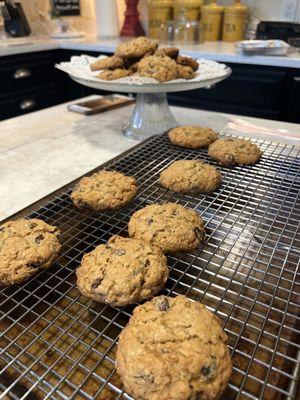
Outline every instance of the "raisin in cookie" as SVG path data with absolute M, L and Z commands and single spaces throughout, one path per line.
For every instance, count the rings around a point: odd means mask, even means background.
M 159 296 L 135 308 L 134 312 L 127 325 L 120 334 L 116 356 L 118 372 L 127 392 L 136 399 L 145 400 L 189 400 L 194 399 L 209 400 L 218 399 L 224 390 L 232 372 L 232 362 L 227 344 L 228 338 L 221 326 L 220 319 L 204 307 L 200 302 L 193 302 L 184 296 L 171 297 Z
M 105 70 L 97 75 L 97 78 L 108 81 L 111 81 L 119 79 L 126 77 L 130 75 L 129 71 L 125 69 L 115 69 L 113 70 Z
M 136 212 L 131 216 L 128 227 L 130 237 L 142 240 L 148 243 L 159 246 L 164 252 L 181 251 L 187 251 L 196 248 L 202 241 L 205 234 L 203 221 L 197 212 L 174 203 L 156 204 L 150 205 Z
M 184 66 L 188 66 L 192 68 L 194 70 L 192 71 L 197 71 L 199 67 L 199 63 L 194 59 L 190 57 L 184 56 L 178 56 L 176 60 L 177 64 Z
M 176 62 L 169 57 L 165 56 L 149 56 L 144 58 L 139 62 L 138 67 L 138 71 L 140 76 L 152 78 L 156 79 L 160 83 L 176 79 L 177 77 L 177 66 Z
M 177 68 L 177 78 L 182 79 L 191 79 L 195 77 L 195 73 L 192 68 L 188 66 L 184 66 L 178 65 Z
M 168 47 L 164 48 L 160 48 L 155 51 L 154 55 L 161 56 L 167 56 L 173 59 L 175 59 L 177 58 L 179 53 L 179 49 L 174 47 Z
M 255 164 L 260 158 L 262 153 L 258 147 L 254 144 L 247 140 L 234 138 L 222 138 L 217 140 L 209 146 L 208 155 L 212 158 L 216 160 L 222 165 L 226 166 L 243 165 L 248 165 Z
M 113 70 L 117 69 L 121 69 L 124 67 L 124 63 L 122 59 L 118 57 L 112 56 L 110 57 L 102 58 L 96 61 L 90 65 L 91 70 L 94 71 L 109 69 Z
M 215 167 L 197 160 L 180 160 L 174 162 L 160 174 L 160 183 L 165 187 L 175 192 L 182 193 L 210 193 L 216 190 L 220 186 L 221 180 L 221 176 L 219 172 Z
M 71 195 L 71 199 L 78 208 L 89 207 L 96 211 L 100 211 L 110 209 L 117 209 L 129 203 L 134 197 L 137 191 L 137 187 L 135 178 L 127 176 L 116 171 L 110 171 L 102 170 L 102 171 L 95 173 L 91 176 L 82 178 Z
M 168 276 L 167 260 L 160 248 L 148 244 L 142 241 L 118 236 L 113 236 L 106 245 L 102 244 L 98 246 L 91 253 L 84 255 L 81 265 L 77 270 L 77 284 L 82 294 L 97 301 L 110 304 L 116 306 L 123 306 L 141 301 L 149 298 L 156 294 L 164 285 Z
M 149 39 L 145 37 L 140 37 L 136 39 L 134 39 L 126 43 L 123 43 L 118 46 L 116 50 L 115 55 L 116 56 L 123 59 L 130 58 L 141 58 L 146 55 L 149 55 L 154 53 L 158 46 L 158 45 Z
M 172 144 L 182 147 L 195 149 L 198 148 L 205 148 L 207 147 L 218 138 L 218 134 L 214 131 L 212 129 L 195 125 L 189 125 L 185 126 L 182 126 L 172 129 L 168 132 L 168 137 Z
M 14 221 L 9 221 L 0 226 L 0 286 L 7 286 L 11 284 L 23 282 L 35 274 L 41 269 L 45 269 L 51 266 L 57 257 L 61 246 L 58 239 L 59 232 L 55 226 L 51 226 L 39 219 L 22 219 Z

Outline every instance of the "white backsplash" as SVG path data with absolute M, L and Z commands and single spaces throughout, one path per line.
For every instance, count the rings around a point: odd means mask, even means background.
M 242 0 L 242 2 L 248 5 L 252 15 L 262 20 L 271 20 L 282 21 L 287 19 L 283 17 L 283 12 L 282 12 L 284 3 L 291 1 L 297 4 L 296 11 L 290 21 L 300 23 L 300 0 Z M 89 34 L 95 34 L 95 24 L 94 1 L 102 1 L 100 0 L 81 0 L 82 8 L 82 15 L 79 17 L 67 17 L 72 23 L 77 30 L 81 30 Z M 41 27 L 36 21 L 39 21 L 38 14 L 39 10 L 45 11 L 49 9 L 50 0 L 21 0 L 22 3 L 29 20 L 32 25 L 33 30 L 37 30 L 40 31 Z M 147 23 L 147 17 L 146 0 L 140 0 L 139 8 L 142 22 L 145 27 Z M 117 0 L 119 13 L 120 27 L 122 26 L 124 20 L 125 4 L 125 0 Z M 218 4 L 225 5 L 232 4 L 233 0 L 217 0 Z

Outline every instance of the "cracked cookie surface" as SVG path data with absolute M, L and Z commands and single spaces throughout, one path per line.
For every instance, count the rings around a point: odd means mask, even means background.
M 108 81 L 111 81 L 119 79 L 126 77 L 130 75 L 130 73 L 129 71 L 125 69 L 121 69 L 117 68 L 118 69 L 110 70 L 105 70 L 98 74 L 97 77 L 97 78 Z
M 139 63 L 138 66 L 138 71 L 140 76 L 152 78 L 156 79 L 160 83 L 169 81 L 173 80 L 177 78 L 177 66 L 176 62 L 169 57 L 165 56 L 158 56 L 154 55 L 143 58 Z
M 258 147 L 254 144 L 247 140 L 235 138 L 222 138 L 217 140 L 209 146 L 208 153 L 209 156 L 220 163 L 220 164 L 225 166 L 244 165 L 248 165 L 255 164 L 261 157 L 262 153 Z
M 124 67 L 124 63 L 122 59 L 118 57 L 112 56 L 110 57 L 102 58 L 96 61 L 90 65 L 91 70 L 94 71 L 102 70 L 107 69 L 115 70 L 116 69 L 121 69 Z
M 207 147 L 218 138 L 218 134 L 212 129 L 195 125 L 187 125 L 171 129 L 168 133 L 168 137 L 172 144 L 182 147 L 195 149 L 196 148 L 205 148 Z
M 205 234 L 204 226 L 204 222 L 197 212 L 174 203 L 167 203 L 163 204 L 152 204 L 134 213 L 131 217 L 128 226 L 129 236 L 159 246 L 165 252 L 186 251 L 194 249 L 202 242 Z
M 54 225 L 52 226 L 39 219 L 22 219 L 14 221 L 9 221 L 0 226 L 0 286 L 7 286 L 11 284 L 23 282 L 35 274 L 41 269 L 45 269 L 51 266 L 57 257 L 61 246 L 58 239 L 59 232 Z
M 194 70 L 192 71 L 197 71 L 199 67 L 199 63 L 194 59 L 190 57 L 184 56 L 179 55 L 176 60 L 177 64 L 184 66 L 188 66 L 192 68 Z
M 175 192 L 182 193 L 210 193 L 216 190 L 220 186 L 221 180 L 221 175 L 215 167 L 197 160 L 179 160 L 174 162 L 160 173 L 160 183 L 165 187 Z
M 174 47 L 162 47 L 164 48 L 159 48 L 155 51 L 154 55 L 160 56 L 164 55 L 169 57 L 173 59 L 175 59 L 177 58 L 179 53 L 179 49 Z
M 79 208 L 89 207 L 96 211 L 100 211 L 110 209 L 117 209 L 129 203 L 134 197 L 136 195 L 137 189 L 136 181 L 134 177 L 127 176 L 116 171 L 112 171 L 102 170 L 102 171 L 95 173 L 91 176 L 82 178 L 77 185 L 71 195 L 71 198 L 75 205 Z
M 136 307 L 128 324 L 120 334 L 116 356 L 117 364 L 117 371 L 123 381 L 126 391 L 136 399 L 143 400 L 189 400 L 194 399 L 209 400 L 218 399 L 224 390 L 232 372 L 232 364 L 227 344 L 228 337 L 222 329 L 219 319 L 198 302 L 193 302 L 184 296 L 178 296 L 174 298 L 158 296 L 140 306 Z
M 163 288 L 168 276 L 167 260 L 160 248 L 135 239 L 126 238 L 118 236 L 113 236 L 106 245 L 102 244 L 98 246 L 91 252 L 83 256 L 81 266 L 76 270 L 77 278 L 77 284 L 82 294 L 95 300 L 103 303 L 107 303 L 116 306 L 124 306 L 130 304 L 136 303 L 154 296 L 159 290 Z
M 140 58 L 146 55 L 147 54 L 153 54 L 159 45 L 145 37 L 141 37 L 134 39 L 126 43 L 123 43 L 118 46 L 114 55 L 123 59 L 128 58 Z

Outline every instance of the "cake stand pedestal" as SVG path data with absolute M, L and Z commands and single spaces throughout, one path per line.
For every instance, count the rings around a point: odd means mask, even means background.
M 96 89 L 119 93 L 137 93 L 136 104 L 130 119 L 123 125 L 123 133 L 129 138 L 137 140 L 144 140 L 156 134 L 162 133 L 179 125 L 175 118 L 172 114 L 167 101 L 167 93 L 184 91 L 203 88 L 208 88 L 225 79 L 231 74 L 231 69 L 226 67 L 219 76 L 199 81 L 190 81 L 166 82 L 161 84 L 156 83 L 134 84 L 136 83 L 126 84 L 121 82 L 107 81 L 101 81 L 94 78 L 92 79 L 81 78 L 70 75 L 70 77 L 80 84 Z
M 136 99 L 136 104 L 130 119 L 123 125 L 123 133 L 128 137 L 133 139 L 142 140 L 155 134 L 158 134 L 166 131 L 179 125 L 172 113 L 169 107 L 166 93 L 138 93 Z

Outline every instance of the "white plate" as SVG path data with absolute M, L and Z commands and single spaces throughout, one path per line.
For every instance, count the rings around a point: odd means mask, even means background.
M 228 77 L 231 73 L 231 69 L 225 65 L 209 60 L 199 59 L 199 68 L 194 78 L 189 80 L 183 79 L 176 79 L 172 81 L 161 83 L 151 78 L 136 76 L 131 76 L 111 81 L 102 80 L 97 77 L 100 71 L 92 72 L 89 65 L 94 62 L 98 58 L 83 55 L 81 56 L 73 56 L 69 62 L 63 62 L 55 66 L 59 69 L 69 74 L 72 79 L 81 84 L 96 89 L 116 92 L 149 93 L 161 93 L 183 91 L 208 87 L 217 83 Z M 107 56 L 99 56 L 100 59 Z
M 71 75 L 70 76 L 73 80 L 85 86 L 96 89 L 101 90 L 116 92 L 129 93 L 163 93 L 185 91 L 203 88 L 208 88 L 213 85 L 227 78 L 232 72 L 230 68 L 226 68 L 223 75 L 218 77 L 208 79 L 200 81 L 188 81 L 190 80 L 176 82 L 154 83 L 147 83 L 135 85 L 135 84 L 118 83 L 113 81 L 107 82 L 98 80 L 82 78 L 75 77 Z

